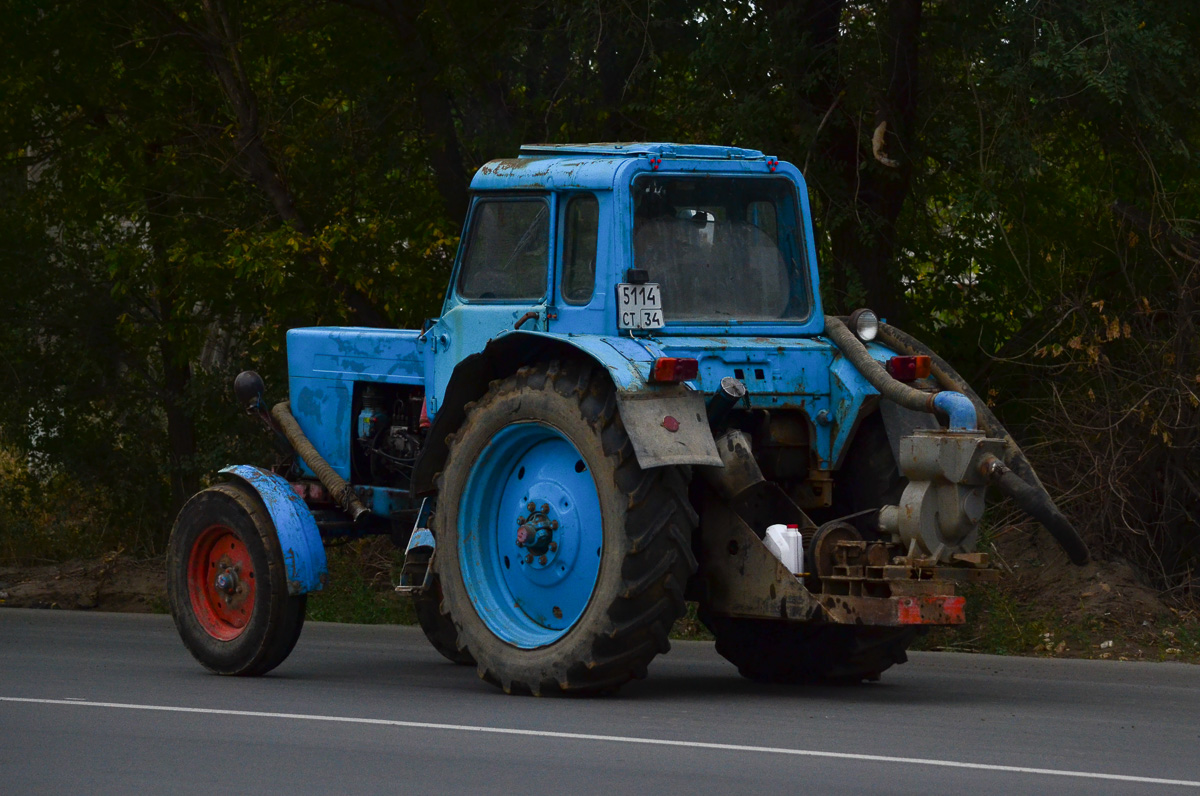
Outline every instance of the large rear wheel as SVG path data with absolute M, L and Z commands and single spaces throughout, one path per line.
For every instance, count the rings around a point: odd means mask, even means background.
M 264 674 L 282 663 L 294 647 L 303 627 L 307 595 L 289 596 L 283 557 L 273 523 L 259 496 L 236 484 L 226 482 L 202 491 L 188 501 L 177 518 L 168 546 L 167 567 L 168 597 L 173 618 L 185 646 L 204 667 L 219 674 L 251 676 Z
M 676 468 L 640 469 L 617 411 L 614 389 L 607 373 L 587 363 L 554 362 L 521 370 L 493 386 L 477 404 L 469 407 L 467 419 L 453 440 L 440 487 L 435 525 L 439 548 L 435 562 L 444 594 L 442 609 L 457 629 L 459 648 L 476 659 L 480 676 L 511 693 L 597 692 L 645 675 L 650 659 L 669 648 L 668 632 L 685 607 L 682 588 L 695 566 L 690 540 L 697 518 L 687 501 L 685 475 Z

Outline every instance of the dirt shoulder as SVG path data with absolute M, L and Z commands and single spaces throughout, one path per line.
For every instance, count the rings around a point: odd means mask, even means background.
M 0 606 L 36 608 L 96 610 L 120 612 L 165 613 L 168 609 L 165 581 L 165 563 L 162 557 L 139 560 L 116 554 L 110 554 L 102 558 L 26 567 L 0 566 Z
M 1171 660 L 1200 663 L 1200 615 L 1195 606 L 1163 595 L 1144 582 L 1130 565 L 1120 560 L 1093 561 L 1081 568 L 1072 564 L 1045 531 L 1024 524 L 1005 527 L 988 545 L 995 561 L 1006 571 L 999 584 L 966 590 L 968 622 L 955 629 L 936 628 L 919 644 L 922 648 L 1038 656 L 1130 660 Z

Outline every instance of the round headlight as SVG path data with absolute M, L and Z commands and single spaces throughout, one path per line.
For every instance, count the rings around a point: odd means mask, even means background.
M 849 317 L 849 327 L 864 342 L 872 341 L 877 336 L 879 329 L 879 320 L 873 311 L 864 308 L 856 310 Z

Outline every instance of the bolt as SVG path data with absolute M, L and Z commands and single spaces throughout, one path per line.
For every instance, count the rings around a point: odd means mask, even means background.
M 557 530 L 559 526 L 559 524 L 557 520 L 552 520 L 550 523 L 550 529 L 553 530 Z
M 550 542 L 549 546 L 549 550 L 552 552 L 556 552 L 558 548 L 558 546 L 556 542 Z
M 538 559 L 538 563 L 544 566 L 547 562 L 547 558 L 545 555 L 541 555 Z
M 532 563 L 534 558 L 534 557 L 531 553 L 526 556 L 526 563 Z
M 517 518 L 518 525 L 524 525 L 527 521 L 528 518 L 524 516 L 521 516 Z
M 237 579 L 235 574 L 229 570 L 225 570 L 218 574 L 215 580 L 215 584 L 218 589 L 229 594 L 235 593 L 237 589 Z
M 527 504 L 527 510 L 530 512 L 534 512 L 536 509 L 536 504 L 532 501 Z
M 550 510 L 550 508 L 549 504 L 545 503 L 544 503 L 541 508 L 541 512 L 544 514 L 548 514 Z

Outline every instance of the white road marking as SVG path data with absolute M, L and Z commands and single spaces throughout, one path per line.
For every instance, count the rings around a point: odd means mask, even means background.
M 1171 785 L 1200 788 L 1200 781 L 1173 779 L 1095 772 L 977 763 L 945 760 L 748 745 L 522 729 L 354 717 L 156 705 L 38 698 L 0 697 L 0 702 L 77 706 L 176 713 L 281 719 L 504 735 L 527 736 L 558 739 L 754 753 L 881 763 L 891 763 L 1021 774 L 1027 774 L 1161 785 Z

